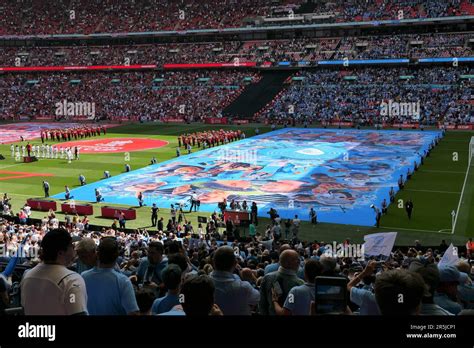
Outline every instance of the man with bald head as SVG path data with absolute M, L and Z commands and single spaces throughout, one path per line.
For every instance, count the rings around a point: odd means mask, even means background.
M 279 263 L 279 267 L 277 271 L 266 274 L 263 279 L 261 284 L 259 310 L 262 315 L 276 315 L 275 309 L 273 301 L 278 302 L 282 307 L 288 294 L 293 287 L 302 285 L 305 282 L 297 276 L 297 272 L 300 266 L 300 261 L 299 254 L 295 251 L 290 249 L 286 249 L 280 253 Z M 273 293 L 275 293 L 278 300 L 274 298 Z
M 215 289 L 214 297 L 216 303 L 222 311 L 224 315 L 251 315 L 251 306 L 255 306 L 259 303 L 260 294 L 249 282 L 241 279 L 245 274 L 240 277 L 234 273 L 237 263 L 236 255 L 234 253 L 234 249 L 229 246 L 222 246 L 215 251 L 213 258 L 214 270 L 210 276 L 214 283 Z
M 85 271 L 91 269 L 97 265 L 97 246 L 94 240 L 90 238 L 82 238 L 75 246 L 77 257 L 75 267 L 76 272 L 80 274 Z
M 277 271 L 280 265 L 279 262 L 279 256 L 283 251 L 291 249 L 290 245 L 288 244 L 284 244 L 280 246 L 279 251 L 280 252 L 272 252 L 270 255 L 272 261 L 273 262 L 266 266 L 264 271 L 265 275 L 269 273 Z

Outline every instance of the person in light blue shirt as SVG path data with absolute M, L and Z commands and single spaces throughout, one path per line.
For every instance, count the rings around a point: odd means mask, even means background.
M 215 289 L 215 302 L 225 315 L 251 315 L 251 306 L 256 306 L 260 299 L 260 293 L 247 281 L 242 281 L 238 275 L 234 274 L 235 268 L 237 264 L 237 260 L 233 249 L 228 246 L 224 246 L 217 249 L 214 255 L 214 270 L 210 276 L 214 283 Z
M 186 316 L 186 315 L 181 305 L 176 305 L 178 306 L 175 306 L 170 310 L 169 311 L 158 314 L 160 316 Z
M 438 286 L 437 290 L 434 295 L 434 303 L 436 304 L 445 310 L 455 315 L 462 311 L 463 307 L 461 305 L 457 300 L 457 288 L 461 279 L 461 275 L 458 269 L 454 266 L 443 266 L 439 268 L 440 282 Z
M 274 251 L 270 253 L 271 263 L 266 266 L 264 272 L 265 275 L 269 273 L 277 271 L 279 266 L 279 256 L 278 252 Z
M 280 246 L 279 253 L 274 253 L 273 251 L 270 255 L 272 262 L 272 263 L 267 265 L 264 270 L 264 274 L 266 275 L 270 273 L 278 271 L 280 264 L 278 260 L 279 258 L 279 254 L 286 250 L 291 249 L 290 245 L 286 244 Z M 297 272 L 297 274 L 299 278 L 304 280 L 305 279 L 304 270 L 304 261 L 302 261 L 300 266 Z
M 98 266 L 82 273 L 86 286 L 88 300 L 87 305 L 88 311 L 90 315 L 135 315 L 139 313 L 139 309 L 132 284 L 128 277 L 118 272 L 114 269 L 119 253 L 119 245 L 115 238 L 102 238 L 98 248 L 98 258 L 99 262 Z
M 282 310 L 279 308 L 278 301 L 274 302 L 277 315 L 311 315 L 311 302 L 315 300 L 315 287 L 314 282 L 316 277 L 321 275 L 322 271 L 322 266 L 319 261 L 309 259 L 306 263 L 304 268 L 305 280 L 305 284 L 298 286 L 292 288 L 289 293 L 284 303 Z
M 156 299 L 153 303 L 151 311 L 153 315 L 157 315 L 162 313 L 169 312 L 174 307 L 179 304 L 179 294 L 182 274 L 182 270 L 178 265 L 174 264 L 169 264 L 162 272 L 162 279 L 167 291 L 166 296 Z
M 151 242 L 148 246 L 148 256 L 141 259 L 138 268 L 137 272 L 137 276 L 139 284 L 151 284 L 153 288 L 159 286 L 162 282 L 161 273 L 168 264 L 168 259 L 163 255 L 164 251 L 163 244 L 159 242 Z
M 351 279 L 347 285 L 347 288 L 350 295 L 350 301 L 359 306 L 359 315 L 380 315 L 380 311 L 376 301 L 375 294 L 367 288 L 357 288 L 356 286 L 365 278 L 373 275 L 377 264 L 375 260 L 371 260 L 363 271 L 358 274 L 352 279 Z

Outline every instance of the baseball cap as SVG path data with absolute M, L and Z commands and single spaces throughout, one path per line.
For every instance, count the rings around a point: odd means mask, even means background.
M 459 270 L 454 266 L 444 266 L 440 267 L 437 268 L 439 268 L 440 278 L 440 282 L 459 282 L 461 277 L 460 274 Z

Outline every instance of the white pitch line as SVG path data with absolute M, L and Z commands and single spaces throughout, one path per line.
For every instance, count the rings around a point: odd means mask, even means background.
M 4 170 L 3 169 L 12 167 L 17 166 L 22 164 L 24 163 L 18 163 L 16 164 L 4 166 L 0 166 L 0 170 Z
M 466 172 L 465 179 L 462 188 L 461 195 L 459 201 L 458 208 L 457 208 L 455 216 L 452 230 L 451 234 L 454 234 L 457 221 L 463 197 L 464 190 L 466 185 L 468 176 L 470 169 L 470 165 L 468 165 Z
M 382 227 L 382 226 L 380 227 L 384 229 L 397 230 L 413 231 L 420 232 L 425 232 L 441 234 L 452 234 L 448 232 L 440 232 L 444 230 L 440 230 L 438 231 L 432 230 L 413 229 L 412 229 L 396 227 Z
M 456 194 L 460 194 L 463 192 L 446 191 L 427 190 L 425 190 L 409 189 L 405 189 L 405 191 L 422 192 L 439 193 Z

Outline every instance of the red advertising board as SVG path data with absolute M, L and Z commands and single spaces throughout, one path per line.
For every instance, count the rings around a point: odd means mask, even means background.
M 332 124 L 332 126 L 339 126 L 346 127 L 350 127 L 354 124 L 351 122 L 342 122 L 334 121 L 330 124 Z
M 62 203 L 61 206 L 61 211 L 64 213 L 69 213 L 76 214 L 83 216 L 89 216 L 93 215 L 93 206 L 89 204 L 78 204 Z
M 224 118 L 211 117 L 207 117 L 209 118 L 205 118 L 205 120 L 204 120 L 206 124 L 227 124 L 228 122 L 227 118 L 223 117 Z
M 136 219 L 136 210 L 134 209 L 119 208 L 117 207 L 103 206 L 105 207 L 101 207 L 102 218 L 103 217 L 117 219 L 120 217 L 121 212 L 123 212 L 126 220 L 132 220 Z
M 22 71 L 26 72 L 33 71 L 68 71 L 91 70 L 122 70 L 145 69 L 153 69 L 157 68 L 157 64 L 150 64 L 148 65 L 109 65 L 87 66 L 43 66 L 21 67 L 0 67 L 0 71 L 15 71 L 19 72 Z
M 415 129 L 419 128 L 419 125 L 417 124 L 407 124 L 403 123 L 405 124 L 393 124 L 393 127 L 396 128 L 410 129 L 417 128 Z
M 243 119 L 237 119 L 232 121 L 234 122 L 232 123 L 237 124 L 248 124 L 249 122 L 249 120 Z
M 51 200 L 35 199 L 27 199 L 27 203 L 31 208 L 32 210 L 45 211 L 49 211 L 49 209 L 51 209 L 56 212 L 57 207 L 56 202 Z
M 165 69 L 191 69 L 208 68 L 212 68 L 235 67 L 254 67 L 256 66 L 256 62 L 233 62 L 231 63 L 210 63 L 188 64 L 164 64 L 163 67 Z
M 174 117 L 164 117 L 166 118 L 162 118 L 161 120 L 166 123 L 185 123 L 185 119 L 184 118 Z

